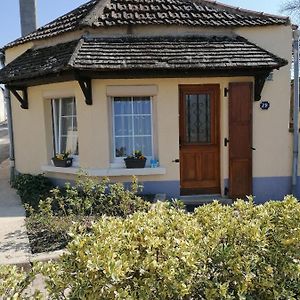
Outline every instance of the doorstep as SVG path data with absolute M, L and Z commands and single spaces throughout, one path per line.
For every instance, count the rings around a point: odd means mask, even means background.
M 122 168 L 95 169 L 91 168 L 85 169 L 77 167 L 71 167 L 65 168 L 57 167 L 50 165 L 43 165 L 40 169 L 44 172 L 50 173 L 67 174 L 72 174 L 77 175 L 81 171 L 87 173 L 87 175 L 95 177 L 101 177 L 105 176 L 109 177 L 128 176 L 141 176 L 162 175 L 166 175 L 166 168 L 161 167 L 155 168 L 130 169 Z
M 213 201 L 217 201 L 222 204 L 229 205 L 230 205 L 233 203 L 232 199 L 226 198 L 227 197 L 222 197 L 222 195 L 217 194 L 215 195 L 198 195 L 184 196 L 180 196 L 179 199 L 186 205 L 200 205 L 209 204 L 213 202 Z

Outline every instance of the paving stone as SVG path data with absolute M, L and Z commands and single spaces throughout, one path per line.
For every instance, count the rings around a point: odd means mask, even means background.
M 14 190 L 10 187 L 9 180 L 9 163 L 6 159 L 0 166 L 0 264 L 15 264 L 21 266 L 27 267 L 30 265 L 29 261 L 31 253 L 25 225 L 25 212 L 19 197 Z

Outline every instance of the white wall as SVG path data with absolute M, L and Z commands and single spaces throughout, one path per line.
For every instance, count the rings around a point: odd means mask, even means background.
M 5 107 L 4 96 L 3 90 L 0 86 L 0 123 L 6 120 L 6 111 Z

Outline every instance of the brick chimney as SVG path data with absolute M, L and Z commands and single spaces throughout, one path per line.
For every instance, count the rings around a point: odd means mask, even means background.
M 36 30 L 37 26 L 36 13 L 36 0 L 19 0 L 20 11 L 21 27 L 22 36 L 24 36 Z

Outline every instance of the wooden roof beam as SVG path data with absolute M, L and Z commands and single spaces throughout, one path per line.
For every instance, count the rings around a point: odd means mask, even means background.
M 26 87 L 22 88 L 15 88 L 7 86 L 9 87 L 7 87 L 17 99 L 20 103 L 21 105 L 19 106 L 23 109 L 29 109 L 28 96 L 28 92 Z M 22 96 L 20 93 L 18 92 L 22 92 Z
M 85 101 L 87 105 L 91 105 L 93 104 L 92 93 L 92 87 L 91 78 L 88 78 L 78 77 L 77 80 L 85 97 Z
M 255 76 L 255 84 L 254 97 L 254 101 L 259 101 L 261 100 L 261 96 L 266 80 L 270 74 L 272 72 L 270 71 L 263 73 Z

